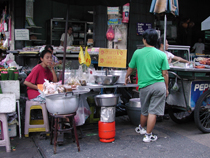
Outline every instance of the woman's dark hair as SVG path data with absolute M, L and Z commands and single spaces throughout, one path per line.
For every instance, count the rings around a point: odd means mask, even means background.
M 152 46 L 156 46 L 158 37 L 158 34 L 156 30 L 152 29 L 147 29 L 147 30 L 143 32 L 143 38 L 146 40 L 147 44 L 151 45 Z
M 157 42 L 156 48 L 159 49 L 160 49 L 162 43 L 163 45 L 164 43 L 164 37 L 160 37 Z
M 44 50 L 40 53 L 40 57 L 43 58 L 44 58 L 45 54 L 48 53 L 52 54 L 52 52 L 48 50 Z
M 45 48 L 45 50 L 48 50 L 50 48 L 53 52 L 53 47 L 50 45 L 46 45 Z

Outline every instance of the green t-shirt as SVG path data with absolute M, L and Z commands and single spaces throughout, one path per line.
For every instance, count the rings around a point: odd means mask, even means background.
M 138 76 L 138 82 L 139 88 L 143 88 L 149 85 L 153 84 L 157 82 L 164 82 L 164 78 L 162 75 L 162 70 L 168 70 L 169 68 L 169 66 L 166 54 L 163 52 L 153 47 L 145 47 L 141 49 L 137 49 L 134 53 L 130 62 L 129 65 L 130 68 L 137 68 Z

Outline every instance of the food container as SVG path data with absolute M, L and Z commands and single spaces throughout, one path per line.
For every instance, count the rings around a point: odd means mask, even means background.
M 46 107 L 49 112 L 49 113 L 56 114 L 68 114 L 76 112 L 78 108 L 79 104 L 79 97 L 78 95 L 74 95 L 73 92 L 66 92 L 68 93 L 50 95 L 46 96 Z

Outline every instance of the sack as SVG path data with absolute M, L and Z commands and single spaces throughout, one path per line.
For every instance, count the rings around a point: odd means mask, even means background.
M 109 41 L 112 41 L 114 39 L 115 33 L 114 35 L 114 31 L 111 25 L 107 31 L 106 36 Z
M 121 32 L 117 26 L 115 28 L 115 37 L 113 41 L 116 42 L 118 42 L 122 40 L 122 36 Z

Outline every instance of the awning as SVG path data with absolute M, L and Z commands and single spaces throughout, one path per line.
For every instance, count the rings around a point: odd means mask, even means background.
M 51 0 L 54 1 L 61 3 L 65 3 L 71 5 L 86 6 L 96 6 L 100 5 L 105 6 L 121 6 L 127 3 L 130 3 L 131 0 Z
M 210 30 L 210 15 L 208 18 L 204 20 L 201 24 L 201 31 Z

